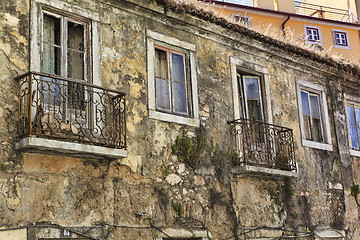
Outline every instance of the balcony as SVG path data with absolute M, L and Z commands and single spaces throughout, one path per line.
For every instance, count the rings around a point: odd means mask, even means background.
M 77 153 L 81 155 L 97 155 L 117 158 L 126 157 L 126 131 L 125 108 L 125 94 L 120 92 L 89 84 L 83 81 L 62 78 L 58 76 L 40 73 L 29 72 L 16 78 L 19 83 L 19 112 L 17 128 L 17 138 L 16 149 L 21 150 L 31 148 L 43 150 L 51 150 L 66 153 Z
M 357 23 L 358 21 L 357 17 L 352 13 L 351 14 L 350 10 L 336 8 L 318 5 L 299 1 L 295 0 L 295 13 L 301 15 L 309 16 L 314 17 L 331 20 L 347 22 L 352 23 Z
M 293 134 L 292 129 L 247 119 L 238 119 L 230 122 L 229 121 L 232 138 L 232 143 L 233 149 L 238 153 L 240 169 L 239 167 L 236 171 L 247 172 L 260 172 L 264 174 L 295 177 L 297 168 L 295 158 L 294 149 Z

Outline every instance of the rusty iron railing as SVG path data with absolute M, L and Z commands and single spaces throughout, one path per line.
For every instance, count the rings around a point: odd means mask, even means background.
M 336 8 L 318 5 L 304 2 L 297 0 L 295 2 L 295 10 L 296 14 L 326 19 L 340 21 L 352 23 L 357 23 L 358 21 L 357 17 L 352 13 L 351 14 L 350 10 Z
M 238 153 L 239 159 L 239 163 L 244 163 L 252 165 L 291 171 L 296 171 L 296 164 L 294 150 L 293 134 L 292 129 L 265 123 L 263 122 L 246 119 L 239 119 L 229 122 L 232 138 L 233 149 Z
M 18 138 L 35 135 L 46 138 L 59 139 L 63 140 L 116 148 L 126 148 L 125 94 L 120 92 L 93 85 L 82 81 L 71 79 L 67 79 L 57 76 L 41 73 L 29 72 L 16 78 L 19 82 L 19 114 L 17 130 L 18 134 Z

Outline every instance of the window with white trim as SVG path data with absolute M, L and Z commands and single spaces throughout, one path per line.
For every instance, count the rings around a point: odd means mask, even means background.
M 308 25 L 304 25 L 304 30 L 306 43 L 309 44 L 316 44 L 322 46 L 323 44 L 322 40 L 321 31 L 320 27 L 312 26 Z
M 235 14 L 233 13 L 231 17 L 234 22 L 242 24 L 247 26 L 251 28 L 252 26 L 251 20 L 251 16 L 249 16 L 241 14 Z
M 350 45 L 348 31 L 335 29 L 332 29 L 332 31 L 334 46 L 335 48 L 350 49 Z
M 195 63 L 195 45 L 181 40 L 148 30 L 147 29 L 148 63 L 148 93 L 149 115 L 150 118 L 194 126 L 199 126 L 198 107 L 197 82 Z
M 322 85 L 315 84 L 301 80 L 297 80 L 297 89 L 299 109 L 300 125 L 302 137 L 302 142 L 304 146 L 326 150 L 332 151 L 332 149 L 328 114 L 326 99 L 325 89 Z

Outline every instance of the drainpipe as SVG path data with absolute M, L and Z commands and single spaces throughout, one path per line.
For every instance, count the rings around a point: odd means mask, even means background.
M 282 29 L 284 37 L 285 38 L 286 38 L 285 27 L 285 25 L 290 18 L 290 15 L 288 15 L 286 20 L 282 23 Z

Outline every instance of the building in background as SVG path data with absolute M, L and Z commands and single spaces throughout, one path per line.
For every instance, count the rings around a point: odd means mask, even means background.
M 296 40 L 303 40 L 306 44 L 315 46 L 324 51 L 328 51 L 332 54 L 336 54 L 341 58 L 358 63 L 360 59 L 360 44 L 359 33 L 360 27 L 358 21 L 355 1 L 348 1 L 344 0 L 340 1 L 319 1 L 267 0 L 258 0 L 222 1 L 211 0 L 207 1 L 199 1 L 199 4 L 212 8 L 217 15 L 226 17 L 246 25 L 251 28 L 264 30 L 270 28 L 272 34 Z

